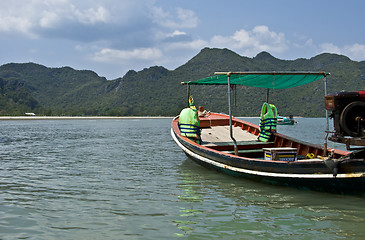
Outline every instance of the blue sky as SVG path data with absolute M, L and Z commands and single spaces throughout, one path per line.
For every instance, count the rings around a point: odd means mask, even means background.
M 280 59 L 291 60 L 299 58 L 310 58 L 325 52 L 345 55 L 356 61 L 365 61 L 365 1 L 359 0 L 340 1 L 336 0 L 231 0 L 224 1 L 210 0 L 72 0 L 0 0 L 0 64 L 15 62 L 33 62 L 50 67 L 68 66 L 80 70 L 93 70 L 99 75 L 111 79 L 121 77 L 129 70 L 140 70 L 157 65 L 172 70 L 182 65 L 199 53 L 202 48 L 227 48 L 242 56 L 253 57 L 264 50 Z

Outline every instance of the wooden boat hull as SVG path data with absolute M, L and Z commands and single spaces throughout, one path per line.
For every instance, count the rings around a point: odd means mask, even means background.
M 232 144 L 227 143 L 215 145 L 209 144 L 198 144 L 185 137 L 180 136 L 178 125 L 178 118 L 175 118 L 172 123 L 171 135 L 177 144 L 185 153 L 190 158 L 199 164 L 233 176 L 248 178 L 268 183 L 285 185 L 324 191 L 337 192 L 361 192 L 365 190 L 365 162 L 363 156 L 355 158 L 346 158 L 350 152 L 334 150 L 334 157 L 325 161 L 319 158 L 309 159 L 300 159 L 296 161 L 288 161 L 266 160 L 257 156 L 263 155 L 262 148 L 269 147 L 296 147 L 299 156 L 304 156 L 309 153 L 313 153 L 315 156 L 324 154 L 324 149 L 320 146 L 302 142 L 280 134 L 276 133 L 274 142 L 264 143 L 253 141 L 244 142 L 239 144 L 238 149 L 244 154 L 234 155 Z M 227 125 L 228 116 L 219 114 L 213 114 L 207 118 L 201 118 L 201 127 L 207 129 L 217 126 Z M 258 135 L 258 126 L 237 119 L 233 119 L 234 125 L 244 131 L 250 132 L 253 135 Z M 336 171 L 331 166 L 331 162 L 337 164 Z

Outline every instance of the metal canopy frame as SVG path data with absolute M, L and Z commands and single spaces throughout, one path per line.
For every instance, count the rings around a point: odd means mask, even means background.
M 325 97 L 327 94 L 327 76 L 331 74 L 330 73 L 324 72 L 215 72 L 214 75 L 226 75 L 227 77 L 228 97 L 229 119 L 230 131 L 230 136 L 234 144 L 234 149 L 235 155 L 238 155 L 238 149 L 237 142 L 233 135 L 232 116 L 232 98 L 231 93 L 232 95 L 231 84 L 231 75 L 323 75 L 324 83 L 324 87 Z M 327 144 L 328 134 L 330 133 L 329 128 L 329 116 L 327 108 L 326 110 L 326 133 L 324 145 L 324 152 L 326 156 L 327 154 Z M 190 93 L 190 85 L 191 81 L 187 81 L 189 82 L 181 82 L 182 85 L 186 84 L 187 86 L 188 99 L 189 99 Z M 267 101 L 268 103 L 269 89 L 269 88 L 267 88 Z M 224 85 L 222 84 L 217 84 L 220 85 Z

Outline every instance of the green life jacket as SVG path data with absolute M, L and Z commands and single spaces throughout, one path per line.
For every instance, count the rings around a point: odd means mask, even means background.
M 260 126 L 260 132 L 258 140 L 263 142 L 267 142 L 274 131 L 275 132 L 276 132 L 277 118 L 277 111 L 276 107 L 272 104 L 264 103 L 261 110 L 260 121 L 259 128 Z
M 196 139 L 200 139 L 200 130 L 199 126 L 200 122 L 198 115 L 198 113 L 196 109 L 188 108 L 186 108 L 181 111 L 179 118 L 179 126 L 182 137 L 183 136 Z

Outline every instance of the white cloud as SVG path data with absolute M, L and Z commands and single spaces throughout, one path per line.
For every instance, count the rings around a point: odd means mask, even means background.
M 196 40 L 188 41 L 174 42 L 164 45 L 164 49 L 168 51 L 183 50 L 199 50 L 203 48 L 208 45 L 208 42 L 204 40 L 200 39 L 198 39 Z
M 160 7 L 154 7 L 152 12 L 153 16 L 153 21 L 159 25 L 166 28 L 173 29 L 183 29 L 194 28 L 196 27 L 198 23 L 198 19 L 193 11 L 187 9 L 177 8 L 175 13 L 168 12 L 164 10 Z
M 178 16 L 177 14 L 179 21 L 180 19 L 180 27 L 183 28 L 195 28 L 198 24 L 198 19 L 195 15 L 195 13 L 191 10 L 179 8 L 177 10 Z
M 109 17 L 108 11 L 101 6 L 84 8 L 75 6 L 76 5 L 71 4 L 71 0 L 33 0 L 29 1 L 17 0 L 1 0 L 0 17 L 0 32 L 15 33 L 21 33 L 27 36 L 35 36 L 40 34 L 36 29 L 62 27 L 62 23 L 67 22 L 77 22 L 83 24 L 94 24 L 100 22 L 106 22 Z
M 35 37 L 35 35 L 30 32 L 29 29 L 33 26 L 32 22 L 28 19 L 22 17 L 6 16 L 2 16 L 0 20 L 0 32 L 11 33 L 13 32 L 17 34 L 18 33 L 23 34 L 30 37 Z
M 359 44 L 358 43 L 351 45 L 346 45 L 343 47 L 336 46 L 335 44 L 331 43 L 325 43 L 320 45 L 321 52 L 324 53 L 333 53 L 348 56 L 350 59 L 358 61 L 364 61 L 365 57 L 365 45 Z
M 172 33 L 167 35 L 169 37 L 181 36 L 186 35 L 186 32 L 178 31 L 180 30 L 176 30 Z
M 106 23 L 110 17 L 109 11 L 103 7 L 99 6 L 95 8 L 90 8 L 82 10 L 79 9 L 73 5 L 71 5 L 72 12 L 75 16 L 79 22 L 86 24 L 94 24 L 99 22 L 104 23 Z
M 76 24 L 83 25 L 94 25 L 100 23 L 117 23 L 124 26 L 128 25 L 128 20 L 138 18 L 145 18 L 145 11 L 139 9 L 145 9 L 149 7 L 148 3 L 151 0 L 141 0 L 139 1 L 125 0 L 116 4 L 113 0 L 96 1 L 90 0 L 86 1 L 62 0 L 31 0 L 27 1 L 21 0 L 2 0 L 0 4 L 0 32 L 15 33 L 22 33 L 26 35 L 40 35 L 40 29 L 71 28 L 69 27 Z
M 324 44 L 320 44 L 320 48 L 322 49 L 322 53 L 330 53 L 341 54 L 342 50 L 337 46 L 332 43 L 322 43 Z
M 268 26 L 256 26 L 250 31 L 243 29 L 236 31 L 233 35 L 229 36 L 222 36 L 218 35 L 213 37 L 209 43 L 214 47 L 225 48 L 229 48 L 236 51 L 245 53 L 249 56 L 256 55 L 258 52 L 265 51 L 276 53 L 281 53 L 287 50 L 289 42 L 285 39 L 285 35 L 282 33 L 277 33 L 269 30 Z
M 187 33 L 182 31 L 176 30 L 172 32 L 156 31 L 154 33 L 155 37 L 154 38 L 156 42 L 164 41 L 169 39 L 173 39 L 187 37 L 188 35 Z
M 94 54 L 95 55 L 91 58 L 95 61 L 100 62 L 131 61 L 139 60 L 150 61 L 155 61 L 161 58 L 162 57 L 162 53 L 159 49 L 153 48 L 143 48 L 128 50 L 119 50 L 115 49 L 105 48 Z
M 87 42 L 107 40 L 113 45 L 103 47 L 120 48 L 118 49 L 130 47 L 138 48 L 142 47 L 149 48 L 154 44 L 168 38 L 168 41 L 186 41 L 192 37 L 183 30 L 197 27 L 198 19 L 194 12 L 188 9 L 178 8 L 174 8 L 171 10 L 166 10 L 156 5 L 158 3 L 153 0 L 125 0 L 121 1 L 111 0 L 105 0 L 101 1 L 93 0 L 84 1 L 78 0 L 2 0 L 0 4 L 0 34 L 5 33 L 11 35 L 18 35 L 26 37 L 49 39 L 66 39 Z
M 351 58 L 351 59 L 359 61 L 364 61 L 365 57 L 365 45 L 357 44 L 349 45 L 345 46 L 344 49 L 345 54 Z
M 57 23 L 61 20 L 60 19 L 59 15 L 54 12 L 46 11 L 44 11 L 40 19 L 39 18 L 39 23 L 40 27 L 45 28 L 52 28 Z

